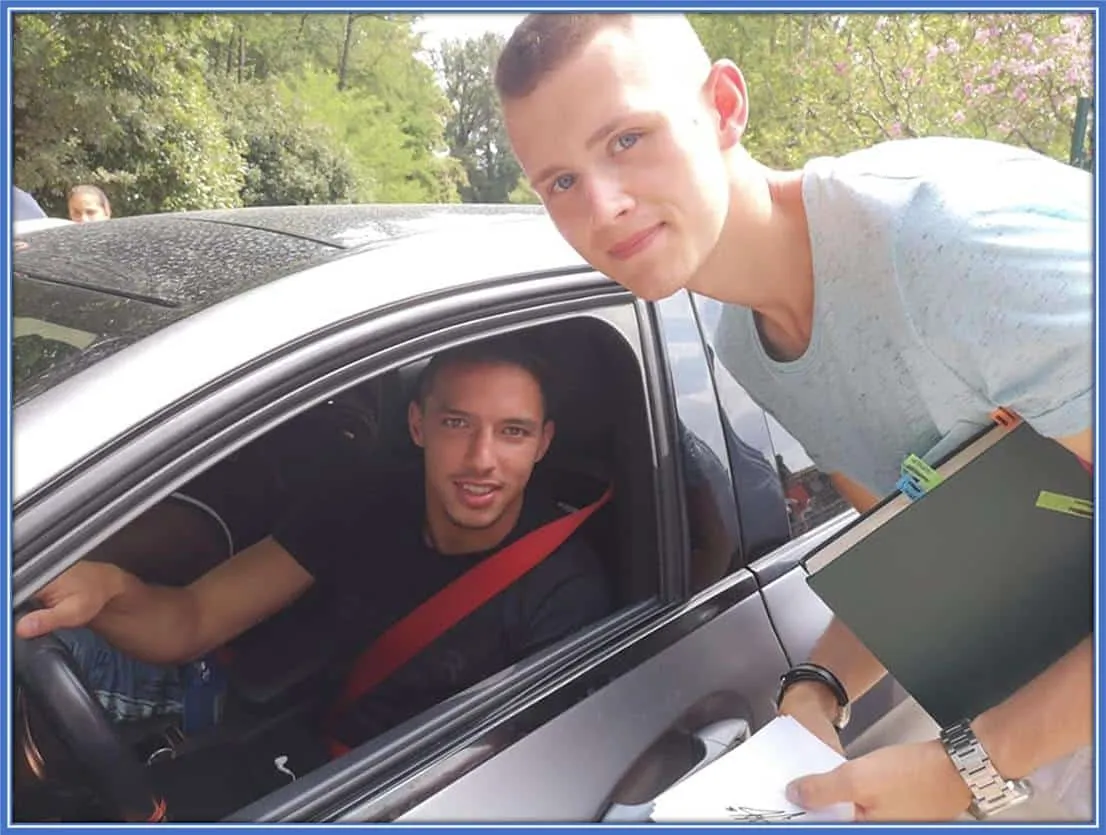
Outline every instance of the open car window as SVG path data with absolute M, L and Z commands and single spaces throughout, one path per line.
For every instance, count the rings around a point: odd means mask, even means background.
M 551 367 L 556 434 L 545 458 L 537 466 L 526 489 L 564 515 L 585 506 L 611 487 L 615 497 L 577 532 L 584 553 L 593 555 L 604 602 L 565 632 L 540 598 L 542 585 L 527 581 L 484 614 L 475 613 L 426 658 L 412 660 L 391 689 L 382 688 L 354 748 L 437 715 L 447 704 L 457 722 L 510 693 L 513 669 L 526 671 L 526 660 L 657 594 L 660 576 L 655 534 L 642 519 L 651 519 L 653 451 L 632 311 L 627 304 L 617 316 L 583 315 L 525 328 L 520 335 Z M 375 588 L 371 607 L 357 594 L 335 594 L 342 584 L 318 582 L 297 601 L 196 664 L 181 665 L 176 684 L 186 697 L 202 698 L 210 721 L 155 710 L 119 724 L 124 740 L 168 801 L 170 820 L 216 820 L 272 792 L 308 784 L 313 769 L 329 761 L 319 748 L 332 706 L 360 650 L 418 599 L 418 569 L 404 573 L 361 540 L 367 530 L 352 524 L 347 529 L 319 528 L 312 549 L 337 549 L 367 561 L 363 572 L 348 575 Z M 221 459 L 159 501 L 83 556 L 87 560 L 113 563 L 151 583 L 186 586 L 236 553 L 270 536 L 311 506 L 357 506 L 360 495 L 409 496 L 417 503 L 421 488 L 421 451 L 409 438 L 407 411 L 424 357 L 416 357 L 335 393 Z M 36 820 L 64 795 L 64 815 L 75 821 L 106 813 L 95 794 L 67 769 L 64 748 L 43 712 L 28 704 L 19 749 L 38 764 L 19 779 L 16 806 L 22 820 Z M 540 622 L 533 644 L 518 646 L 487 640 L 520 620 Z M 88 336 L 26 321 L 20 332 L 80 348 Z M 580 580 L 567 568 L 566 582 Z

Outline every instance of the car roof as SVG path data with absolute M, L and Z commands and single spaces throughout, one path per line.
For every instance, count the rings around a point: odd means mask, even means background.
M 16 272 L 30 263 L 38 277 L 22 279 L 22 296 L 53 291 L 90 294 L 80 315 L 92 334 L 93 316 L 140 319 L 139 335 L 118 336 L 90 345 L 67 374 L 17 403 L 13 417 L 12 495 L 16 502 L 130 428 L 201 387 L 270 352 L 347 319 L 425 297 L 510 277 L 559 271 L 591 272 L 541 210 L 529 207 L 388 206 L 234 210 L 122 219 L 32 233 L 32 246 L 16 254 L 36 256 L 13 264 Z M 272 258 L 258 239 L 243 243 L 258 259 L 245 259 L 193 232 L 204 229 L 221 241 L 243 241 L 243 236 L 273 236 L 282 258 Z M 98 257 L 78 275 L 97 282 L 93 289 L 62 278 L 58 265 L 79 263 L 92 252 Z M 17 331 L 21 296 L 19 280 L 13 287 Z M 180 249 L 180 241 L 198 241 L 196 254 Z M 107 240 L 127 249 L 113 259 Z M 195 282 L 182 280 L 182 273 L 203 273 Z M 54 269 L 54 279 L 42 277 L 47 268 Z M 77 320 L 65 326 L 80 331 Z
M 408 237 L 540 217 L 544 212 L 537 206 L 409 205 L 335 205 L 321 206 L 263 207 L 150 215 L 40 229 L 33 234 L 21 234 L 13 255 L 13 311 L 23 331 L 42 332 L 57 326 L 82 335 L 80 351 L 44 364 L 41 348 L 16 354 L 13 382 L 15 403 L 31 398 L 73 374 L 183 318 L 252 289 L 356 251 L 385 246 Z

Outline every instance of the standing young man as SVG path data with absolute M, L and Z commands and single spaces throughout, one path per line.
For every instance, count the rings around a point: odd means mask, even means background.
M 888 143 L 836 159 L 816 159 L 797 172 L 772 171 L 751 158 L 740 145 L 749 117 L 748 91 L 740 71 L 730 61 L 711 62 L 687 20 L 665 16 L 547 14 L 528 16 L 507 41 L 495 78 L 515 154 L 562 235 L 590 263 L 644 299 L 657 300 L 685 288 L 728 303 L 717 337 L 719 357 L 735 377 L 796 436 L 845 497 L 862 511 L 893 489 L 903 457 L 946 449 L 987 425 L 994 408 L 1006 407 L 1088 463 L 1093 457 L 1093 313 L 1091 176 L 1023 149 L 979 141 L 938 139 Z M 1001 779 L 1017 779 L 1085 750 L 1092 738 L 1093 642 L 1089 637 L 1025 688 L 971 721 L 968 741 L 975 752 L 985 751 Z M 980 787 L 963 780 L 941 742 L 888 747 L 792 785 L 800 803 L 813 807 L 852 800 L 863 819 L 953 819 L 979 799 Z M 836 747 L 837 690 L 856 700 L 884 674 L 879 663 L 842 623 L 833 621 L 809 659 L 826 673 L 822 681 L 801 681 L 785 689 L 780 708 Z

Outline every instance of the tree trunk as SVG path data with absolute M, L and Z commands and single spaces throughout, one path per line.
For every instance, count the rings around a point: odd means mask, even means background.
M 238 48 L 238 55 L 237 78 L 238 83 L 242 83 L 244 78 L 245 58 L 245 40 L 244 31 L 241 31 L 239 35 Z
M 347 13 L 346 18 L 345 31 L 338 71 L 338 81 L 337 88 L 340 92 L 345 90 L 347 85 L 347 75 L 349 56 L 354 26 L 354 13 Z

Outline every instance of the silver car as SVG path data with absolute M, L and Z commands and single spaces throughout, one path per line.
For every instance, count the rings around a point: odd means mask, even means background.
M 14 640 L 13 815 L 19 821 L 136 820 L 150 812 L 175 821 L 626 821 L 647 819 L 652 798 L 771 720 L 778 677 L 807 654 L 831 615 L 807 587 L 800 559 L 854 516 L 795 440 L 759 408 L 715 360 L 711 344 L 718 304 L 681 292 L 659 303 L 642 303 L 582 262 L 539 210 L 526 207 L 342 206 L 250 209 L 169 214 L 28 232 L 13 253 L 13 596 L 17 616 L 45 583 L 82 558 L 112 561 L 153 582 L 184 584 L 267 531 L 298 498 L 412 454 L 403 421 L 412 378 L 433 352 L 510 330 L 529 337 L 566 382 L 555 444 L 539 469 L 571 507 L 613 484 L 615 498 L 586 529 L 615 589 L 615 607 L 604 619 L 413 716 L 320 768 L 299 772 L 286 756 L 266 765 L 292 774 L 287 784 L 261 797 L 236 798 L 232 808 L 212 810 L 200 763 L 232 754 L 242 735 L 278 716 L 308 715 L 334 673 L 275 626 L 284 661 L 260 673 L 230 677 L 228 694 L 246 718 L 233 728 L 186 738 L 177 727 L 111 725 L 56 640 Z M 889 713 L 905 695 L 888 679 L 857 704 L 845 740 L 856 751 L 885 733 Z

